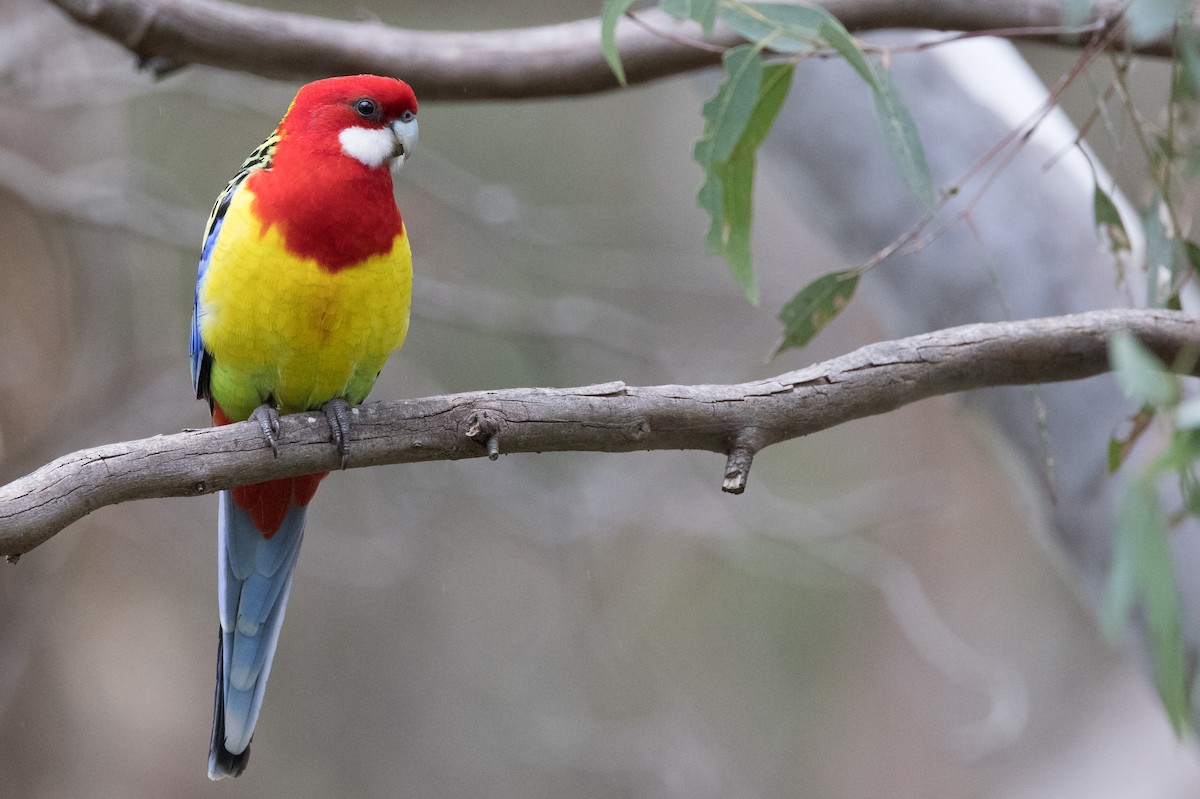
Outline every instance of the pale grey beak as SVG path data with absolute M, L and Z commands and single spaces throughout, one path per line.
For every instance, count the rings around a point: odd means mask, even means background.
M 402 165 L 411 155 L 417 143 L 419 136 L 418 121 L 414 118 L 408 121 L 398 120 L 389 125 L 395 139 L 395 147 L 393 154 L 397 166 Z

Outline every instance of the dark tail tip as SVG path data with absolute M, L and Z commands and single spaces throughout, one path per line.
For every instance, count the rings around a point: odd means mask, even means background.
M 214 743 L 210 751 L 208 765 L 208 775 L 210 779 L 215 781 L 230 777 L 236 778 L 242 774 L 248 764 L 250 751 L 249 745 L 242 753 L 234 754 L 227 751 L 223 745 Z
M 250 753 L 250 746 L 246 747 L 244 751 L 236 754 L 230 752 L 224 747 L 225 731 L 224 707 L 223 640 L 223 635 L 219 629 L 213 723 L 208 764 L 208 777 L 214 781 L 226 778 L 240 776 L 248 764 Z

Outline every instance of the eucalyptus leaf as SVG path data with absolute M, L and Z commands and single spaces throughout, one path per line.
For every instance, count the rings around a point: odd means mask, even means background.
M 724 253 L 734 278 L 751 303 L 758 304 L 759 295 L 753 272 L 750 246 L 753 216 L 753 192 L 757 151 L 769 131 L 789 91 L 794 68 L 792 64 L 774 64 L 765 67 L 760 85 L 759 97 L 740 139 L 733 149 L 728 160 L 712 165 L 719 182 L 715 184 L 721 187 L 721 223 L 718 251 Z M 710 227 L 708 241 L 710 249 L 715 237 Z M 711 178 L 701 190 L 702 195 L 710 185 Z
M 1147 626 L 1157 688 L 1172 724 L 1178 735 L 1185 728 L 1190 710 L 1190 690 L 1186 676 L 1186 660 L 1182 632 L 1180 597 L 1169 546 L 1169 532 L 1151 471 L 1132 482 L 1127 488 L 1118 508 L 1116 540 L 1104 612 L 1104 629 L 1111 639 L 1118 639 L 1135 607 L 1140 605 Z
M 725 78 L 714 97 L 704 104 L 702 112 L 705 121 L 704 138 L 711 140 L 711 149 L 705 150 L 705 156 L 715 163 L 728 160 L 734 147 L 741 138 L 757 104 L 764 66 L 757 49 L 751 45 L 741 45 L 726 52 L 723 59 Z
M 859 276 L 853 269 L 826 274 L 811 282 L 788 302 L 777 316 L 784 327 L 784 337 L 775 354 L 787 349 L 802 347 L 814 338 L 848 304 L 856 289 Z
M 683 20 L 688 19 L 700 23 L 705 36 L 711 36 L 714 30 L 718 12 L 719 0 L 661 0 L 660 7 L 663 11 L 677 19 Z
M 1161 699 L 1176 732 L 1181 732 L 1188 717 L 1190 702 L 1181 624 L 1180 597 L 1169 547 L 1169 531 L 1151 471 L 1134 481 L 1129 487 L 1118 511 L 1117 525 L 1118 547 L 1114 555 L 1113 574 L 1110 591 L 1126 591 L 1125 595 L 1116 597 L 1111 611 L 1115 611 L 1117 601 L 1124 606 L 1122 615 L 1127 617 L 1135 602 L 1139 602 L 1148 628 L 1156 683 Z M 1108 615 L 1105 628 L 1112 630 L 1114 619 Z
M 1125 15 L 1129 22 L 1131 37 L 1138 42 L 1160 37 L 1170 31 L 1180 20 L 1184 19 L 1191 6 L 1189 0 L 1131 0 L 1125 10 Z
M 719 19 L 736 33 L 751 42 L 762 43 L 766 49 L 784 53 L 808 53 L 818 49 L 832 46 L 822 33 L 822 28 L 829 21 L 839 24 L 827 11 L 818 7 L 795 5 L 756 3 L 736 3 L 720 8 Z
M 1084 24 L 1087 18 L 1090 9 L 1092 5 L 1092 0 L 1067 0 L 1063 12 L 1063 25 L 1070 27 L 1078 27 Z
M 1122 464 L 1125 448 L 1125 442 L 1114 437 L 1110 437 L 1107 444 L 1106 453 L 1106 460 L 1107 470 L 1110 475 L 1115 474 Z
M 1127 395 L 1141 402 L 1157 407 L 1173 407 L 1180 402 L 1181 390 L 1178 378 L 1167 369 L 1155 356 L 1127 332 L 1122 331 L 1113 336 L 1109 344 L 1110 361 L 1114 369 L 1118 382 Z
M 1102 623 L 1106 636 L 1115 641 L 1123 634 L 1138 598 L 1140 572 L 1139 545 L 1141 534 L 1161 516 L 1157 494 L 1153 492 L 1153 485 L 1142 479 L 1135 482 L 1128 487 L 1118 506 L 1117 530 L 1104 605 Z
M 1180 599 L 1169 543 L 1169 532 L 1157 492 L 1146 478 L 1134 483 L 1133 491 L 1145 495 L 1136 502 L 1133 515 L 1117 517 L 1117 534 L 1135 538 L 1135 556 L 1138 560 L 1138 584 L 1142 609 L 1150 635 L 1150 642 L 1154 663 L 1154 680 L 1172 726 L 1179 734 L 1187 722 L 1190 707 L 1186 658 L 1184 654 Z
M 1097 182 L 1094 186 L 1093 203 L 1094 224 L 1106 234 L 1112 252 L 1129 251 L 1131 247 L 1130 239 L 1115 203 Z
M 615 41 L 615 33 L 616 25 L 619 20 L 632 5 L 635 0 L 603 0 L 601 12 L 601 49 L 610 67 L 621 84 L 626 85 L 626 76 Z
M 1189 239 L 1183 241 L 1183 252 L 1188 264 L 1196 275 L 1200 276 L 1200 246 Z
M 1142 219 L 1145 238 L 1145 265 L 1147 285 L 1147 303 L 1155 307 L 1166 307 L 1171 301 L 1181 283 L 1185 266 L 1189 261 L 1189 254 L 1179 240 L 1172 233 L 1170 225 L 1170 210 L 1161 196 L 1156 195 L 1145 211 Z
M 1189 26 L 1182 26 L 1177 30 L 1176 49 L 1179 59 L 1178 67 L 1179 75 L 1172 97 L 1173 102 L 1193 101 L 1200 97 L 1200 42 L 1194 29 Z
M 716 94 L 702 106 L 705 123 L 704 135 L 693 147 L 693 156 L 704 172 L 704 182 L 697 196 L 697 204 L 707 212 L 710 220 L 706 240 L 708 252 L 726 255 L 729 232 L 727 221 L 730 212 L 726 205 L 723 165 L 728 161 L 754 113 L 764 68 L 757 51 L 752 45 L 742 45 L 726 52 L 724 59 L 725 77 Z M 738 276 L 739 268 L 730 263 L 736 278 L 745 291 L 745 284 Z M 757 290 L 746 295 L 754 301 Z
M 876 70 L 876 81 L 878 88 L 875 94 L 875 102 L 885 139 L 894 161 L 908 187 L 927 210 L 934 211 L 936 202 L 931 173 L 915 122 L 907 108 L 900 99 L 889 70 L 881 68 Z

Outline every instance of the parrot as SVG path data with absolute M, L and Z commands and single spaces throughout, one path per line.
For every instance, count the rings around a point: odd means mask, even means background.
M 408 329 L 411 300 L 412 258 L 406 230 L 395 199 L 391 168 L 405 163 L 418 142 L 417 101 L 410 85 L 391 77 L 360 75 L 319 79 L 300 88 L 273 133 L 251 155 L 217 199 L 205 228 L 194 298 L 189 358 L 196 397 L 207 401 L 214 426 L 253 419 L 277 456 L 280 414 L 320 411 L 327 417 L 344 469 L 350 453 L 351 407 L 364 401 L 388 357 L 403 344 Z M 213 781 L 243 774 L 279 636 L 303 534 L 307 506 L 327 472 L 259 483 L 218 492 L 218 598 L 220 626 L 208 775 Z

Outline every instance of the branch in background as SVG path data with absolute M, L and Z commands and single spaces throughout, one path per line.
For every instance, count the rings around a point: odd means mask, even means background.
M 753 455 L 765 446 L 894 409 L 923 398 L 984 387 L 1079 379 L 1108 371 L 1107 341 L 1114 332 L 1127 329 L 1167 364 L 1179 361 L 1181 353 L 1200 354 L 1200 321 L 1178 312 L 1155 310 L 1109 310 L 1036 320 L 970 325 L 867 346 L 849 354 L 767 380 L 735 385 L 629 387 L 620 382 L 572 389 L 532 388 L 475 392 L 421 399 L 375 403 L 356 408 L 350 467 L 467 458 L 522 452 L 573 451 L 707 450 L 727 455 L 723 489 L 737 494 L 744 489 Z M 243 423 L 97 447 L 67 455 L 0 489 L 0 556 L 28 552 L 86 514 L 103 506 L 136 499 L 204 494 L 236 485 L 338 468 L 340 463 L 322 414 L 299 414 L 283 418 L 280 455 L 274 460 L 255 423 Z
M 400 76 L 413 85 L 421 99 L 462 100 L 545 97 L 594 93 L 617 88 L 617 82 L 601 53 L 598 18 L 530 28 L 477 32 L 412 31 L 370 22 L 350 22 L 292 13 L 270 11 L 214 0 L 51 0 L 79 22 L 109 36 L 137 55 L 146 67 L 160 73 L 189 64 L 203 64 L 289 80 L 307 80 L 331 75 L 367 72 Z M 1001 31 L 1013 38 L 1022 38 L 1020 31 L 1061 26 L 1066 0 L 1011 0 L 977 3 L 958 0 L 820 0 L 851 31 L 890 28 L 910 28 L 968 32 Z M 617 40 L 629 83 L 643 83 L 719 63 L 721 53 L 685 43 L 699 35 L 697 26 L 678 22 L 655 8 L 638 13 L 640 26 L 623 19 L 617 28 Z M 1115 45 L 1138 53 L 1164 55 L 1173 51 L 1169 37 L 1137 42 L 1118 36 Z M 1116 18 L 1118 4 L 1096 3 L 1083 22 Z M 728 47 L 740 40 L 728 33 L 719 33 L 707 42 Z

